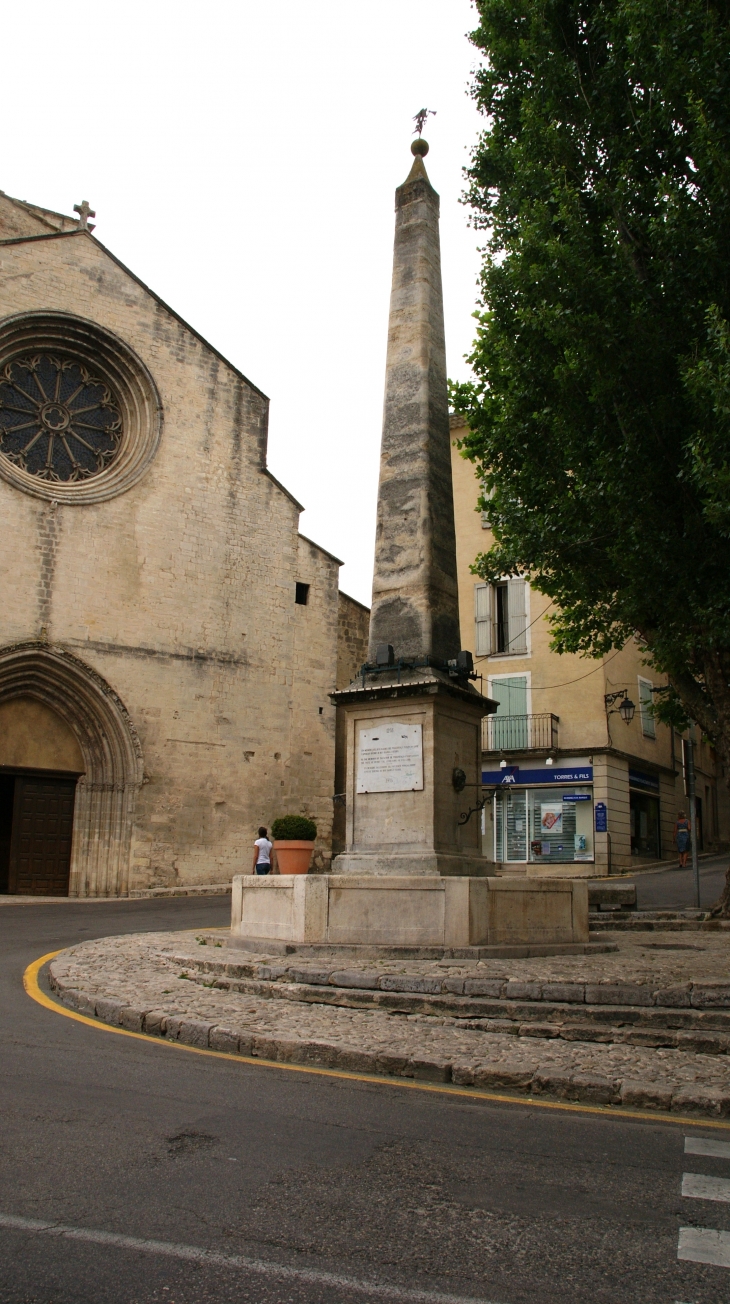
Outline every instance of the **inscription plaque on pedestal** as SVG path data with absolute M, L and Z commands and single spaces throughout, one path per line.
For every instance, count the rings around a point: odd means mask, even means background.
M 423 769 L 422 724 L 404 724 L 392 722 L 377 728 L 360 730 L 357 764 L 356 793 L 367 793 L 423 790 Z

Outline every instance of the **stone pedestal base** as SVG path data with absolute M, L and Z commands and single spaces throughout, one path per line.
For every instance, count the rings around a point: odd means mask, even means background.
M 578 881 L 408 876 L 357 877 L 348 875 L 270 876 L 238 875 L 233 880 L 231 934 L 240 944 L 285 943 L 325 946 L 436 948 L 458 949 L 488 946 L 542 946 L 583 945 L 589 942 L 587 884 Z
M 450 679 L 444 672 L 428 667 L 398 671 L 357 683 L 332 695 L 344 724 L 346 789 L 346 845 L 343 853 L 335 857 L 332 867 L 334 875 L 416 876 L 486 876 L 491 865 L 481 852 L 481 732 L 483 716 L 497 704 L 477 693 L 469 684 Z M 397 736 L 402 729 L 418 736 L 421 753 L 414 770 L 375 779 L 363 766 L 362 739 L 380 733 L 384 749 L 391 735 Z

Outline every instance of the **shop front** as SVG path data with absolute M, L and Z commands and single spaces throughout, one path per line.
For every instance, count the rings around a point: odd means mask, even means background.
M 629 768 L 630 831 L 632 856 L 657 860 L 661 858 L 659 779 L 657 775 Z
M 593 766 L 573 764 L 526 771 L 517 766 L 507 766 L 495 771 L 484 771 L 482 777 L 483 788 L 493 788 L 493 817 L 494 861 L 502 864 L 549 867 L 576 864 L 593 864 L 595 857 L 593 784 Z

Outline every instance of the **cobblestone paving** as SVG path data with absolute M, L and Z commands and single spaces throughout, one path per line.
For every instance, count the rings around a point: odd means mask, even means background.
M 316 1064 L 554 1096 L 707 1115 L 730 1115 L 730 1056 L 640 1046 L 558 1039 L 554 1028 L 536 1023 L 514 1035 L 454 1017 L 272 999 L 269 995 L 219 989 L 199 971 L 200 960 L 227 962 L 229 955 L 216 932 L 143 934 L 83 943 L 62 953 L 52 964 L 52 983 L 64 1003 L 108 1022 L 197 1045 L 275 1060 Z M 728 939 L 702 937 L 702 952 L 651 949 L 632 936 L 620 939 L 619 954 L 453 964 L 445 967 L 437 962 L 362 962 L 362 971 L 417 975 L 487 976 L 515 982 L 639 982 L 664 985 L 728 983 Z M 235 953 L 236 965 L 246 961 L 258 970 L 267 966 L 266 957 Z M 292 967 L 294 958 L 271 957 L 268 969 Z M 652 933 L 650 948 L 663 936 Z

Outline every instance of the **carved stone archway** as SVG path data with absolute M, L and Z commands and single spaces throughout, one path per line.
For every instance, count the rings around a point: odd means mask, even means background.
M 0 649 L 0 702 L 19 697 L 37 698 L 65 720 L 77 738 L 84 759 L 85 774 L 78 780 L 74 820 L 69 896 L 123 896 L 127 894 L 132 833 L 137 793 L 144 777 L 141 744 L 127 710 L 113 689 L 97 672 L 66 650 L 41 643 L 26 643 Z

